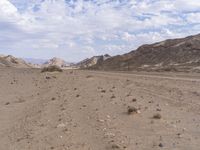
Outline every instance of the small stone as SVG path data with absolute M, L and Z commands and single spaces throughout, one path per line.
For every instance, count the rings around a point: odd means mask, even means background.
M 66 124 L 62 123 L 60 124 L 59 125 L 58 123 L 57 128 L 62 128 L 66 127 Z
M 114 144 L 110 147 L 112 147 L 112 149 L 119 149 L 120 147 L 118 145 Z
M 90 75 L 87 75 L 86 78 L 92 78 L 94 76 Z
M 5 105 L 9 105 L 10 103 L 11 102 L 6 102 Z
M 181 133 L 179 133 L 177 134 L 178 138 L 181 138 L 181 136 L 182 138 Z
M 46 79 L 50 79 L 52 77 L 46 76 Z
M 54 97 L 51 98 L 52 102 L 53 101 L 57 99 Z
M 161 109 L 159 108 L 157 108 L 156 111 L 161 111 Z
M 116 96 L 114 95 L 112 95 L 111 98 L 112 99 L 116 98 Z
M 162 147 L 163 147 L 163 144 L 161 143 L 157 146 Z
M 106 93 L 106 90 L 101 90 L 101 93 Z
M 133 97 L 132 102 L 136 102 L 137 100 L 138 99 L 134 98 Z

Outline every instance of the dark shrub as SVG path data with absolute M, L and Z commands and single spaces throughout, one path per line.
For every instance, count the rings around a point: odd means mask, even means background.
M 153 119 L 161 119 L 161 115 L 158 113 L 153 115 Z
M 136 114 L 140 113 L 139 109 L 138 109 L 134 107 L 128 106 L 127 114 L 130 114 L 128 115 L 132 114 Z
M 56 66 L 50 66 L 42 68 L 41 72 L 43 73 L 44 72 L 57 72 L 55 71 L 59 72 L 62 72 L 63 71 L 60 67 Z

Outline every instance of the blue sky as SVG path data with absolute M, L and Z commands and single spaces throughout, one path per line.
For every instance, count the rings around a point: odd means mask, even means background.
M 170 38 L 177 38 L 200 33 L 200 0 L 0 0 L 0 54 L 11 54 L 18 57 L 35 58 L 40 58 L 47 59 L 55 56 L 63 58 L 68 61 L 78 61 L 87 57 L 107 53 L 111 55 L 115 55 L 125 53 L 135 49 L 142 44 L 151 43 Z

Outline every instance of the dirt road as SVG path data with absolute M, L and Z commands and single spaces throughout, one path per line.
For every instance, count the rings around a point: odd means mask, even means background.
M 198 150 L 200 146 L 200 74 L 152 73 L 123 73 L 68 70 L 61 73 L 40 73 L 40 70 L 28 69 L 16 69 L 0 68 L 0 150 L 101 150 L 158 150 L 162 149 L 171 150 Z M 132 110 L 130 114 L 130 108 L 134 108 L 132 113 Z

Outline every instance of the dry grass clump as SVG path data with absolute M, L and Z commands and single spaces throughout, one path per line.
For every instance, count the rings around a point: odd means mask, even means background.
M 153 119 L 161 119 L 163 117 L 158 113 L 153 115 Z
M 178 71 L 177 68 L 176 68 L 172 66 L 169 66 L 162 69 L 165 71 L 169 72 L 173 71 L 171 72 L 175 71 Z
M 157 146 L 162 147 L 163 147 L 163 144 L 161 143 Z
M 56 66 L 50 66 L 42 68 L 41 72 L 43 73 L 44 72 L 57 72 L 55 71 L 59 72 L 62 72 L 63 71 L 60 67 Z
M 101 93 L 106 93 L 106 90 L 101 90 Z
M 114 144 L 110 147 L 113 149 L 120 149 L 120 147 L 116 144 Z
M 131 106 L 128 106 L 127 114 L 129 115 L 133 114 L 137 114 L 140 113 L 139 109 Z
M 5 105 L 9 105 L 10 103 L 11 102 L 6 102 Z
M 134 98 L 133 97 L 132 102 L 136 102 L 137 100 L 138 99 Z
M 86 78 L 92 78 L 94 76 L 90 75 L 87 75 Z
M 52 102 L 53 101 L 57 99 L 54 97 L 51 98 Z
M 112 95 L 111 98 L 112 99 L 116 98 L 116 96 L 114 95 Z

